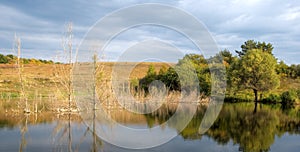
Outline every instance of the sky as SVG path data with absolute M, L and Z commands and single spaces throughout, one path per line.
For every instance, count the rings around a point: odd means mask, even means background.
M 151 3 L 163 4 L 175 7 L 187 12 L 198 20 L 203 23 L 214 39 L 220 50 L 228 49 L 235 55 L 235 50 L 240 50 L 240 46 L 246 41 L 250 39 L 257 41 L 263 41 L 273 44 L 274 48 L 273 53 L 279 60 L 282 60 L 288 64 L 300 64 L 300 1 L 294 0 L 285 1 L 277 0 L 253 0 L 249 1 L 235 0 L 171 0 L 162 2 L 154 0 L 148 1 L 129 0 L 125 1 L 117 0 L 75 0 L 71 1 L 51 0 L 47 1 L 29 0 L 21 0 L 17 1 L 5 0 L 0 0 L 0 53 L 7 54 L 11 54 L 14 42 L 14 37 L 15 33 L 21 38 L 23 57 L 47 59 L 54 59 L 62 48 L 62 40 L 67 22 L 73 22 L 74 46 L 78 47 L 88 31 L 103 17 L 122 8 L 138 4 Z M 157 26 L 146 25 L 129 29 L 121 33 L 107 45 L 104 52 L 105 60 L 114 61 L 118 59 L 127 48 L 137 48 L 141 49 L 138 44 L 147 40 L 164 42 L 174 46 L 186 53 L 201 53 L 198 48 L 185 37 L 176 31 Z M 156 53 L 162 52 L 161 48 L 153 47 Z M 167 16 L 173 18 L 177 18 L 178 24 L 182 19 L 177 16 Z M 148 44 L 153 46 L 153 43 L 142 43 Z

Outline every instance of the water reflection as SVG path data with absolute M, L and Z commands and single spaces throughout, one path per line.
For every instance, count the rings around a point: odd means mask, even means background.
M 213 126 L 203 135 L 198 133 L 198 129 L 201 123 L 201 121 L 205 112 L 205 107 L 198 108 L 197 114 L 188 125 L 180 134 L 184 139 L 195 140 L 201 140 L 202 136 L 207 136 L 215 140 L 219 145 L 225 145 L 231 142 L 239 145 L 239 151 L 269 151 L 271 146 L 274 142 L 276 136 L 280 137 L 287 132 L 291 134 L 300 134 L 300 111 L 294 108 L 286 109 L 279 107 L 267 105 L 247 103 L 240 103 L 238 104 L 225 104 L 218 118 L 215 122 Z M 153 127 L 153 123 L 157 119 L 159 123 L 168 119 L 169 115 L 156 115 L 146 115 L 147 122 L 149 127 Z
M 28 119 L 28 114 L 25 114 L 24 119 L 21 124 L 20 128 L 21 138 L 20 147 L 19 145 L 20 149 L 19 147 L 19 152 L 22 152 L 25 147 L 26 149 L 26 143 L 27 145 L 26 138 L 26 134 L 28 130 L 28 125 L 27 127 Z
M 257 105 L 255 113 L 255 104 L 251 103 L 239 103 L 237 104 L 225 104 L 218 118 L 210 129 L 204 134 L 199 134 L 198 130 L 206 110 L 206 107 L 197 107 L 197 113 L 183 131 L 179 133 L 180 135 L 170 142 L 164 145 L 150 149 L 142 150 L 145 151 L 159 151 L 163 150 L 168 151 L 180 151 L 188 149 L 191 151 L 218 151 L 217 147 L 227 148 L 231 151 L 273 151 L 273 147 L 284 146 L 288 140 L 289 145 L 285 150 L 294 150 L 300 147 L 299 138 L 300 140 L 300 112 L 297 108 L 287 109 L 282 109 L 282 107 L 274 105 Z M 83 122 L 80 116 L 76 114 L 64 114 L 64 115 L 48 113 L 41 113 L 33 115 L 10 115 L 0 114 L 0 151 L 82 151 L 132 151 L 113 146 L 103 141 L 94 133 L 97 126 L 94 119 L 92 127 L 88 128 Z M 152 128 L 158 125 L 162 130 L 171 129 L 176 130 L 178 124 L 175 123 L 166 125 L 164 123 L 175 113 L 176 108 L 168 106 L 164 106 L 153 113 L 145 115 L 139 115 L 130 113 L 120 109 L 110 111 L 111 116 L 118 122 L 126 126 L 135 127 Z M 285 138 L 285 142 L 279 140 Z M 184 120 L 184 117 L 179 118 Z
M 53 138 L 55 142 L 54 144 L 55 144 L 54 148 L 57 149 L 54 151 L 62 151 L 64 147 L 64 146 L 61 145 L 68 145 L 66 150 L 63 151 L 73 152 L 72 141 L 72 127 L 71 114 L 67 114 L 66 119 L 67 120 L 62 119 L 64 120 L 57 119 L 59 120 L 57 121 L 55 127 L 52 132 L 52 138 Z M 60 117 L 60 115 L 56 115 L 59 117 Z M 65 143 L 63 142 L 67 142 L 67 144 Z
M 255 109 L 258 108 L 255 106 L 254 110 L 250 107 L 246 107 L 242 108 L 234 106 L 229 107 L 224 107 L 224 112 L 222 112 L 221 116 L 207 134 L 207 135 L 211 137 L 220 143 L 225 144 L 229 142 L 229 139 L 233 140 L 234 143 L 240 145 L 240 150 L 247 151 L 269 151 L 270 147 L 274 142 L 275 135 L 277 134 L 277 127 L 280 121 L 275 111 L 270 110 L 263 108 L 259 110 Z

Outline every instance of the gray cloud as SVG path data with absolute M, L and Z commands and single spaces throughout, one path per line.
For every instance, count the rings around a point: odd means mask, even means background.
M 248 39 L 270 42 L 275 46 L 274 53 L 278 58 L 283 60 L 288 63 L 300 63 L 298 56 L 300 56 L 299 44 L 300 40 L 300 2 L 295 0 L 286 1 L 268 0 L 263 1 L 259 0 L 250 1 L 234 0 L 222 0 L 218 1 L 202 0 L 181 0 L 177 1 L 166 1 L 163 3 L 180 8 L 195 16 L 198 20 L 202 21 L 211 32 L 217 43 L 221 49 L 227 48 L 232 51 L 239 49 L 241 44 Z M 1 40 L 0 44 L 1 52 L 7 52 L 12 46 L 14 34 L 15 32 L 19 34 L 23 40 L 23 46 L 25 50 L 44 50 L 44 53 L 36 53 L 35 57 L 47 58 L 57 50 L 61 49 L 61 39 L 65 22 L 70 21 L 74 21 L 74 32 L 77 44 L 83 38 L 84 33 L 88 31 L 89 27 L 105 15 L 120 8 L 136 4 L 140 4 L 147 1 L 130 0 L 125 2 L 117 0 L 111 1 L 86 1 L 76 0 L 71 3 L 67 1 L 47 1 L 43 2 L 37 1 L 27 1 L 17 2 L 6 0 L 0 2 L 1 17 L 0 24 L 0 36 Z M 117 46 L 109 46 L 107 51 L 112 53 L 109 55 L 113 59 L 121 49 L 140 41 L 149 39 L 162 40 L 172 44 L 188 52 L 197 52 L 197 48 L 185 37 L 173 31 L 155 27 L 144 27 L 126 32 L 115 39 Z M 173 16 L 160 14 L 154 11 L 153 17 L 162 15 L 162 19 L 175 18 L 178 23 L 182 22 L 180 16 Z M 116 19 L 111 28 L 118 26 L 118 22 L 131 22 L 126 18 Z M 131 18 L 141 18 L 146 14 L 140 13 L 133 13 Z M 186 29 L 193 29 L 193 25 L 188 25 Z M 159 1 L 149 1 L 154 3 Z
M 300 51 L 297 43 L 300 41 L 299 33 L 300 25 L 300 5 L 299 1 L 282 1 L 270 0 L 260 1 L 262 0 L 248 1 L 235 0 L 227 1 L 212 1 L 204 0 L 200 1 L 192 0 L 180 1 L 180 7 L 188 11 L 204 22 L 213 34 L 221 49 L 227 48 L 233 51 L 239 48 L 242 43 L 248 39 L 252 39 L 269 42 L 275 46 L 274 50 L 274 54 L 279 58 L 290 64 L 293 63 L 300 63 L 298 56 L 300 56 Z

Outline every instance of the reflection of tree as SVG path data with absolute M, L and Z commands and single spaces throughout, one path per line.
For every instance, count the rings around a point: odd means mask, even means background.
M 103 144 L 102 145 L 102 140 L 97 136 L 96 131 L 96 114 L 95 110 L 97 109 L 94 109 L 93 124 L 93 128 L 92 133 L 93 143 L 92 147 L 91 152 L 97 152 L 98 150 L 99 145 L 102 146 Z M 100 149 L 103 150 L 103 148 Z
M 145 114 L 145 119 L 149 128 L 153 127 L 157 124 L 161 125 L 168 121 L 176 112 L 177 105 L 169 105 L 163 104 L 160 108 L 153 112 L 149 114 Z M 200 108 L 199 106 L 196 113 L 198 113 L 196 116 L 195 114 L 193 118 L 190 122 L 180 134 L 186 139 L 199 139 L 201 136 L 197 133 L 199 128 L 200 123 L 205 111 L 205 108 Z M 176 129 L 178 128 L 182 128 L 182 120 L 187 119 L 186 115 L 188 115 L 189 111 L 188 106 L 180 110 L 186 111 L 181 114 L 176 116 L 174 120 L 172 122 L 168 122 L 168 127 Z
M 148 126 L 150 128 L 154 127 L 154 126 L 158 121 L 158 124 L 162 124 L 166 122 L 175 112 L 176 110 L 176 106 L 168 106 L 165 104 L 163 104 L 160 108 L 153 112 L 149 114 L 146 114 L 144 115 Z
M 90 151 L 93 152 L 103 151 L 103 144 L 101 139 L 97 136 L 96 129 L 97 125 L 96 127 L 96 117 L 97 119 L 96 110 L 98 110 L 94 107 L 96 107 L 96 102 L 95 102 L 94 103 L 93 114 L 92 125 L 91 127 L 87 127 L 87 128 L 84 133 L 84 134 L 80 139 L 80 141 L 78 145 L 77 146 L 77 150 L 75 151 L 78 151 L 80 145 L 87 136 L 89 132 L 90 134 L 91 132 L 92 138 L 92 143 Z M 94 97 L 94 102 L 95 100 L 95 99 Z
M 75 151 L 79 151 L 79 148 L 82 143 L 86 138 L 87 136 L 90 137 L 88 133 L 92 133 L 91 135 L 92 143 L 90 151 L 94 152 L 100 150 L 98 150 L 102 143 L 101 139 L 96 135 L 95 116 L 94 116 L 92 128 L 87 127 L 87 128 L 82 136 L 77 136 L 77 131 L 76 133 L 73 129 L 75 125 L 71 125 L 74 120 L 78 115 L 69 113 L 67 116 L 68 120 L 67 122 L 64 120 L 59 120 L 57 124 L 52 133 L 53 135 L 54 141 L 56 141 L 58 145 L 57 145 L 53 151 L 66 151 L 70 152 Z M 80 140 L 78 144 L 74 145 L 73 140 L 74 137 L 80 137 Z M 76 140 L 75 138 L 75 142 L 77 142 Z M 62 117 L 64 116 L 63 114 Z
M 204 135 L 211 137 L 220 144 L 227 144 L 231 140 L 236 144 L 240 144 L 240 150 L 247 151 L 268 151 L 273 143 L 275 139 L 275 135 L 279 135 L 283 132 L 284 133 L 288 130 L 293 130 L 297 129 L 297 122 L 300 123 L 299 119 L 292 117 L 286 115 L 278 108 L 259 105 L 247 104 L 244 103 L 240 104 L 225 104 L 218 118 L 213 125 Z M 202 135 L 198 134 L 198 130 L 205 112 L 205 108 L 198 108 L 197 113 L 186 127 L 180 134 L 184 139 L 201 139 Z M 167 106 L 159 109 L 154 113 L 145 115 L 149 128 L 153 126 L 157 121 L 160 124 L 166 121 L 173 115 L 175 111 L 169 109 Z M 175 129 L 178 124 L 169 124 L 169 128 L 170 127 Z M 178 119 L 185 119 L 183 116 Z
M 156 122 L 156 120 L 155 116 L 154 116 L 151 114 L 146 114 L 145 117 L 147 124 L 149 128 L 153 128 Z
M 196 116 L 195 114 L 193 118 L 190 122 L 181 133 L 180 133 L 183 138 L 186 139 L 201 139 L 201 135 L 199 134 L 198 133 L 199 127 L 204 114 L 204 111 L 202 110 L 198 110 Z
M 213 138 L 217 141 L 223 143 L 227 143 L 232 138 L 233 142 L 239 144 L 241 149 L 244 151 L 268 151 L 270 147 L 273 143 L 275 138 L 276 130 L 279 123 L 278 117 L 276 117 L 276 113 L 267 109 L 261 109 L 254 113 L 253 112 L 253 107 L 245 106 L 225 106 L 220 116 L 211 129 L 207 133 L 207 135 Z
M 52 135 L 53 133 L 54 138 L 56 138 L 58 139 L 58 143 L 62 144 L 62 142 L 66 141 L 68 142 L 67 146 L 68 144 L 68 148 L 67 150 L 68 152 L 72 152 L 73 151 L 72 146 L 72 132 L 71 119 L 71 115 L 69 112 L 68 117 L 68 122 L 66 123 L 65 121 L 61 121 L 59 120 L 55 128 L 54 129 Z M 57 147 L 57 151 L 60 151 L 59 148 L 60 147 Z
M 273 143 L 274 141 L 276 131 L 276 127 L 278 124 L 278 118 L 274 117 L 276 116 L 265 111 L 260 111 L 255 114 L 247 113 L 245 113 L 245 117 L 243 122 L 242 116 L 237 120 L 241 122 L 240 126 L 235 126 L 238 127 L 233 129 L 234 137 L 234 142 L 239 143 L 245 150 L 246 151 L 267 151 Z M 242 128 L 244 129 L 239 129 Z
M 27 127 L 28 121 L 28 114 L 25 114 L 25 120 L 22 120 L 22 123 L 20 127 L 21 127 L 20 130 L 21 136 L 21 140 L 19 150 L 19 152 L 22 152 L 24 148 L 26 148 L 27 143 L 26 138 L 26 134 L 28 130 L 28 125 Z
M 69 120 L 68 121 L 68 151 L 71 152 L 72 152 L 72 135 L 71 120 L 71 115 L 69 112 L 68 116 Z
M 90 147 L 91 147 L 90 151 L 93 152 L 103 151 L 103 144 L 101 139 L 97 136 L 96 131 L 95 119 L 93 119 L 93 124 L 92 129 L 89 127 L 87 127 L 83 135 L 83 136 L 80 137 L 80 139 L 79 143 L 78 143 L 75 151 L 79 151 L 79 148 L 82 143 L 87 137 L 87 134 L 88 136 L 90 132 L 92 136 L 91 139 L 92 137 L 92 142 Z
M 282 109 L 282 112 L 278 113 L 281 115 L 279 115 L 280 119 L 280 123 L 278 127 L 277 128 L 279 136 L 287 132 L 291 134 L 300 134 L 300 120 L 299 122 L 300 115 L 300 109 Z
M 290 112 L 294 110 L 294 105 L 286 104 L 282 104 L 280 108 L 281 108 L 282 112 L 288 115 L 290 114 L 288 113 L 292 113 Z
M 300 133 L 299 129 L 300 123 L 299 117 L 300 113 L 298 110 L 293 110 L 288 115 L 280 110 L 280 108 L 265 106 L 267 105 L 256 107 L 256 111 L 254 114 L 255 105 L 241 103 L 243 104 L 225 104 L 218 118 L 215 122 L 213 126 L 204 134 L 212 138 L 220 144 L 227 144 L 231 140 L 236 144 L 240 144 L 240 150 L 247 151 L 268 151 L 273 143 L 275 139 L 275 135 L 280 136 L 285 132 L 294 133 Z M 188 125 L 180 134 L 185 139 L 201 139 L 201 135 L 198 134 L 198 130 L 204 114 L 205 110 L 198 110 L 197 114 Z

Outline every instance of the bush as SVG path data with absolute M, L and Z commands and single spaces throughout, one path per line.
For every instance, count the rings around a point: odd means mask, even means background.
M 228 103 L 232 103 L 245 102 L 251 102 L 254 100 L 245 98 L 241 98 L 234 96 L 227 96 L 224 98 L 224 102 Z
M 139 86 L 139 80 L 136 78 L 130 80 L 130 85 L 131 89 L 135 90 L 136 92 L 138 90 Z
M 180 91 L 181 87 L 179 77 L 177 73 L 174 68 L 169 68 L 166 72 L 166 73 L 158 75 L 158 79 L 162 81 L 166 86 L 169 90 Z
M 1 54 L 0 55 L 0 64 L 4 64 L 8 63 L 8 61 L 7 57 Z
M 300 98 L 300 90 L 299 88 L 296 92 L 297 93 L 298 101 Z
M 161 69 L 159 73 L 160 74 L 156 74 L 154 67 L 150 65 L 146 76 L 143 78 L 139 80 L 139 87 L 143 89 L 147 94 L 149 92 L 148 87 L 152 81 L 157 80 L 159 80 L 163 82 L 169 90 L 176 91 L 180 91 L 181 87 L 180 86 L 179 78 L 174 68 L 170 68 L 166 70 L 164 68 L 163 70 Z
M 148 87 L 152 81 L 156 80 L 157 79 L 157 75 L 155 71 L 155 69 L 153 65 L 150 65 L 148 69 L 147 74 L 144 78 L 140 79 L 139 84 L 140 87 L 145 90 L 146 93 L 148 93 Z
M 292 90 L 284 92 L 281 94 L 281 101 L 282 105 L 294 105 L 294 104 L 296 101 L 298 97 L 297 98 L 297 94 L 296 91 Z
M 281 100 L 281 96 L 275 94 L 271 94 L 266 98 L 262 99 L 262 102 L 265 103 L 279 103 Z

